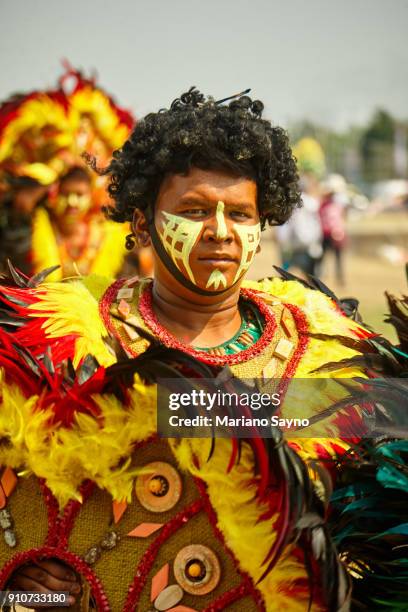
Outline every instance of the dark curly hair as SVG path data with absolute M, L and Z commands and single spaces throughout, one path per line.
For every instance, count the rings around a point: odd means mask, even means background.
M 110 218 L 120 222 L 131 221 L 135 207 L 143 211 L 153 207 L 165 174 L 185 174 L 194 166 L 204 169 L 226 170 L 255 180 L 258 187 L 258 204 L 262 228 L 267 223 L 274 225 L 283 224 L 290 216 L 294 208 L 300 205 L 297 170 L 286 132 L 279 127 L 273 127 L 269 121 L 261 118 L 264 104 L 243 94 L 216 102 L 211 98 L 206 98 L 193 86 L 189 91 L 173 102 L 170 108 L 149 114 L 138 122 L 130 137 L 121 149 L 115 151 L 108 167 L 98 172 L 111 176 L 108 191 L 116 204 L 105 209 Z M 91 165 L 96 169 L 94 160 Z

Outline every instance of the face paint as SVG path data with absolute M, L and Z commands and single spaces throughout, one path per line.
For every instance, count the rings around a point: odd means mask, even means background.
M 218 201 L 217 206 L 216 213 L 217 231 L 216 235 L 218 239 L 225 239 L 228 232 L 225 220 L 224 211 L 225 205 L 222 201 Z
M 225 220 L 224 211 L 225 205 L 222 201 L 218 201 L 216 211 L 216 218 L 217 228 L 216 235 L 217 239 L 225 239 L 228 233 L 227 226 Z M 227 280 L 224 274 L 220 270 L 216 269 L 211 273 L 206 285 L 207 290 L 208 289 L 213 286 L 215 292 L 220 286 L 225 289 L 227 285 Z
M 227 284 L 227 280 L 224 275 L 220 270 L 216 269 L 212 271 L 207 283 L 206 286 L 207 289 L 211 287 L 213 284 L 215 292 L 221 285 L 222 288 L 226 288 Z
M 259 223 L 255 225 L 248 225 L 234 224 L 233 227 L 240 239 L 242 250 L 240 263 L 233 282 L 234 283 L 247 271 L 251 264 L 256 253 L 256 251 L 260 241 L 260 225 Z
M 85 194 L 83 195 L 79 195 L 75 193 L 71 193 L 67 195 L 61 194 L 57 196 L 55 203 L 52 207 L 56 215 L 60 216 L 64 214 L 68 207 L 72 207 L 77 209 L 81 212 L 86 212 L 89 208 L 91 203 L 91 199 L 89 195 Z
M 198 237 L 202 230 L 203 222 L 194 221 L 162 211 L 165 218 L 162 222 L 162 231 L 160 235 L 163 245 L 173 261 L 179 270 L 183 271 L 180 265 L 182 263 L 192 283 L 196 283 L 189 262 L 189 257 Z M 179 243 L 182 247 L 176 247 Z
M 177 269 L 172 274 L 187 274 L 191 283 L 197 286 L 189 261 L 191 253 L 204 227 L 204 221 L 194 221 L 163 211 L 162 228 L 156 235 L 164 249 L 163 255 L 160 256 L 164 262 L 163 256 L 166 252 Z M 233 228 L 239 238 L 242 248 L 240 263 L 232 283 L 235 284 L 251 265 L 260 241 L 260 223 L 251 226 L 234 223 Z M 206 285 L 206 289 L 212 289 L 208 294 L 221 289 L 220 293 L 227 288 L 227 278 L 220 270 L 216 269 L 211 272 Z M 227 238 L 228 232 L 224 214 L 225 203 L 218 201 L 216 211 L 216 238 L 221 239 Z M 154 230 L 150 233 L 154 239 Z M 197 289 L 201 293 L 205 292 L 201 289 Z

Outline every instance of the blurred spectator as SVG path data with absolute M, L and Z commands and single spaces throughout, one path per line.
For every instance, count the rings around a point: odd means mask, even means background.
M 318 182 L 313 175 L 303 174 L 300 183 L 303 204 L 302 208 L 295 210 L 292 216 L 286 224 L 277 228 L 277 237 L 281 250 L 282 264 L 285 269 L 293 267 L 299 269 L 305 274 L 318 275 L 318 266 L 322 256 L 322 234 L 319 215 Z
M 96 84 L 95 78 L 88 78 L 64 61 L 64 72 L 53 89 L 13 95 L 0 104 L 0 182 L 1 202 L 0 211 L 1 265 L 8 256 L 18 268 L 31 275 L 49 267 L 60 266 L 48 279 L 55 280 L 68 276 L 91 273 L 114 277 L 119 274 L 127 253 L 125 248 L 126 234 L 130 229 L 106 219 L 101 215 L 101 207 L 109 203 L 105 189 L 106 178 L 88 172 L 81 157 L 84 152 L 90 161 L 94 156 L 101 167 L 108 163 L 114 150 L 120 148 L 128 136 L 134 123 L 132 115 L 116 104 L 113 98 Z
M 31 245 L 31 223 L 33 211 L 38 203 L 43 200 L 48 190 L 46 186 L 39 184 L 36 180 L 29 177 L 11 177 L 9 188 L 4 195 L 0 207 L 0 268 L 3 273 L 7 267 L 7 259 L 11 260 L 14 266 L 27 275 L 31 273 L 30 249 Z
M 327 253 L 333 252 L 335 260 L 335 268 L 336 280 L 339 285 L 344 285 L 344 274 L 343 253 L 346 242 L 346 208 L 348 204 L 348 197 L 346 191 L 346 183 L 343 177 L 339 175 L 331 175 L 323 185 L 323 190 L 324 194 L 321 203 L 319 212 L 323 236 L 322 249 L 323 247 L 322 265 L 327 258 Z
M 126 256 L 125 241 L 130 228 L 105 219 L 99 208 L 93 207 L 93 190 L 92 178 L 86 167 L 74 166 L 50 188 L 45 206 L 37 207 L 32 216 L 31 239 L 31 260 L 33 272 L 37 273 L 52 266 L 60 266 L 47 279 L 54 280 L 78 275 L 103 274 L 114 277 L 120 272 Z

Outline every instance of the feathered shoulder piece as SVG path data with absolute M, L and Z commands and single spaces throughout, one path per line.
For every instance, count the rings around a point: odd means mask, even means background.
M 98 299 L 112 281 L 96 275 L 63 282 L 41 282 L 53 268 L 47 270 L 31 279 L 27 279 L 11 268 L 14 282 L 0 286 L 0 313 L 3 327 L 8 331 L 13 331 L 13 335 L 17 342 L 32 352 L 37 357 L 51 350 L 53 362 L 58 365 L 69 358 L 76 368 L 88 354 L 92 354 L 102 366 L 109 366 L 117 360 L 107 341 L 108 334 L 99 315 L 98 308 Z
M 307 318 L 308 328 L 311 334 L 315 334 L 364 339 L 375 335 L 363 327 L 359 322 L 347 317 L 339 301 L 321 282 L 319 287 L 314 287 L 285 272 L 285 278 L 274 277 L 264 279 L 260 281 L 246 281 L 244 286 L 275 297 L 283 302 L 298 306 Z

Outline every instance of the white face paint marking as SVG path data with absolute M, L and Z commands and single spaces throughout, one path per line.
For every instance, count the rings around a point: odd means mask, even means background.
M 226 238 L 228 232 L 224 213 L 225 204 L 221 201 L 218 201 L 216 212 L 217 232 L 216 236 L 218 239 L 222 239 Z
M 216 214 L 217 230 L 216 235 L 217 239 L 225 239 L 228 233 L 225 217 L 224 213 L 225 205 L 222 201 L 218 201 L 216 210 Z M 211 273 L 206 285 L 207 290 L 208 289 L 213 286 L 215 292 L 219 287 L 226 288 L 227 284 L 227 280 L 225 276 L 219 269 L 214 269 Z
M 211 273 L 207 283 L 206 286 L 207 289 L 211 287 L 213 284 L 214 288 L 214 291 L 218 289 L 220 285 L 224 288 L 226 288 L 227 284 L 227 280 L 225 276 L 220 270 L 216 269 L 211 272 Z
M 197 284 L 189 263 L 190 255 L 205 224 L 201 221 L 194 221 L 162 211 L 164 218 L 162 222 L 162 229 L 159 233 L 164 247 L 179 270 L 183 273 L 182 264 L 192 283 Z M 240 262 L 232 284 L 245 274 L 252 262 L 260 241 L 260 223 L 251 226 L 234 223 L 233 228 L 240 240 L 242 250 Z M 216 211 L 217 231 L 216 236 L 220 239 L 226 238 L 228 232 L 224 212 L 225 204 L 219 200 Z M 227 288 L 227 280 L 225 276 L 218 268 L 211 272 L 206 285 L 207 290 L 211 287 L 216 291 L 219 287 Z
M 235 275 L 233 283 L 234 283 L 247 271 L 251 264 L 256 253 L 256 251 L 260 241 L 260 223 L 253 225 L 248 225 L 234 224 L 233 228 L 240 238 L 242 250 L 240 264 Z
M 179 270 L 183 272 L 180 263 L 182 263 L 191 281 L 196 284 L 189 262 L 191 252 L 202 230 L 203 222 L 194 221 L 175 215 L 163 211 L 162 213 L 166 220 L 162 220 L 162 224 L 163 230 L 160 234 L 162 242 L 166 250 Z M 181 248 L 176 246 L 177 243 L 181 244 Z

